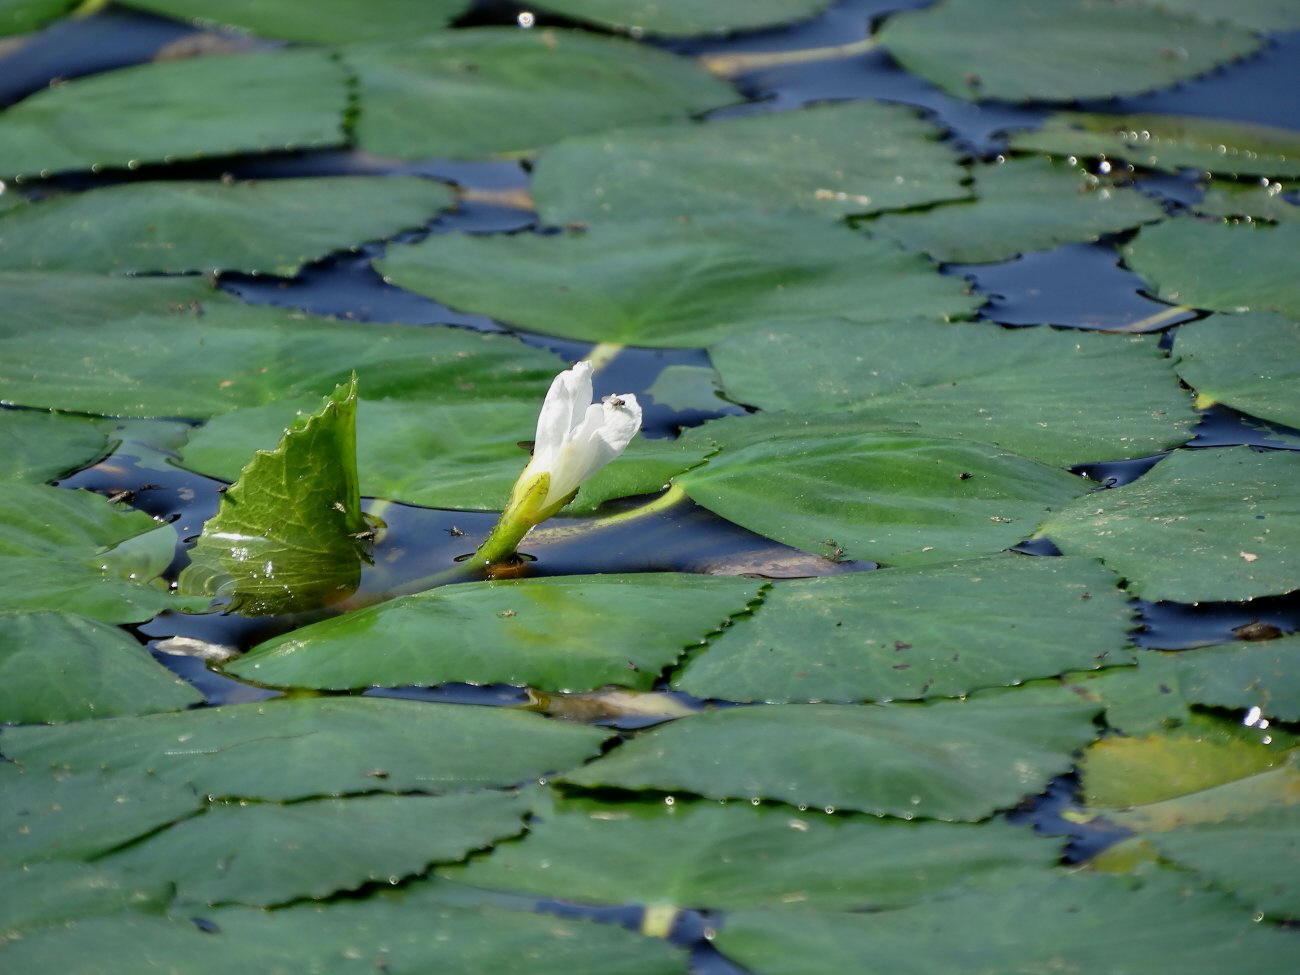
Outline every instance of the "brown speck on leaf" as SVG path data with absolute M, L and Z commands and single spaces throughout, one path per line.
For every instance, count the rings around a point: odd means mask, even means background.
M 902 651 L 912 648 L 912 644 L 901 641 L 894 641 L 894 647 L 895 651 Z
M 1258 559 L 1258 554 L 1241 551 L 1239 554 L 1242 559 L 1249 563 L 1252 563 Z
M 511 609 L 507 609 L 498 613 L 497 615 L 502 618 L 509 618 L 517 616 L 517 612 Z
M 990 516 L 990 521 L 996 523 L 1011 523 L 1013 519 L 1008 517 L 998 516 Z
M 959 474 L 959 480 L 967 480 L 972 478 L 973 474 L 969 472 L 964 471 Z
M 1232 629 L 1232 632 L 1237 639 L 1248 641 L 1254 641 L 1275 639 L 1282 636 L 1282 631 L 1277 627 L 1257 620 L 1255 620 Z
M 892 669 L 899 670 L 904 670 L 909 669 L 911 665 L 907 663 L 902 663 L 900 664 L 892 665 Z
M 390 774 L 387 770 L 375 768 L 370 770 L 365 774 L 369 777 L 382 780 L 388 778 Z

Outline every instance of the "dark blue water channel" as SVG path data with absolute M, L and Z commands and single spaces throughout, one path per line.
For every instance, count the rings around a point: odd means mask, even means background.
M 1122 264 L 1111 239 L 1018 256 L 998 264 L 944 267 L 945 273 L 966 277 L 987 300 L 981 314 L 991 327 L 1047 326 L 1170 333 L 1195 312 L 1170 314 Z M 534 574 L 670 571 L 804 575 L 872 569 L 871 563 L 845 565 L 797 553 L 685 502 L 651 517 L 550 545 Z M 875 51 L 836 60 L 756 69 L 735 79 L 746 100 L 714 116 L 783 111 L 822 100 L 872 98 L 912 105 L 939 124 L 966 156 L 990 160 L 1005 151 L 1007 130 L 1035 125 L 1050 111 L 1045 107 L 964 102 L 901 70 L 886 53 Z M 0 60 L 0 107 L 52 82 L 148 60 L 164 48 L 203 50 L 213 39 L 175 21 L 111 7 L 84 19 L 60 21 Z M 386 245 L 374 243 L 320 260 L 290 280 L 226 273 L 219 285 L 248 302 L 286 306 L 360 322 L 391 322 L 500 331 L 502 323 L 460 312 L 387 284 L 370 265 Z M 345 150 L 220 159 L 100 175 L 74 174 L 22 187 L 32 197 L 129 180 L 221 177 L 265 179 L 357 173 L 412 173 L 481 191 L 527 190 L 529 173 L 517 162 L 388 161 Z M 61 484 L 122 497 L 135 507 L 176 524 L 182 538 L 193 540 L 216 508 L 222 483 L 179 469 L 170 450 L 182 421 L 130 421 L 120 427 L 121 446 L 108 461 L 64 479 Z M 1149 96 L 1082 106 L 1099 112 L 1182 112 L 1299 128 L 1300 36 L 1299 32 L 1276 37 L 1261 53 L 1202 78 Z M 1136 602 L 1139 646 L 1172 650 L 1240 639 L 1266 638 L 1300 629 L 1300 594 L 1242 603 L 1190 605 Z M 475 546 L 496 519 L 492 514 L 388 505 L 383 512 L 388 550 L 403 554 L 364 575 L 363 591 L 377 593 L 429 574 Z M 686 56 L 771 51 L 860 42 L 881 14 L 923 2 L 844 0 L 816 18 L 784 29 L 662 45 Z M 298 624 L 300 619 L 165 614 L 135 629 L 152 647 L 176 637 L 240 651 Z M 1300 434 L 1216 406 L 1203 415 L 1191 447 L 1247 444 L 1260 449 L 1300 449 Z M 1067 776 L 1011 816 L 1042 830 L 1071 837 L 1070 857 L 1086 857 L 1119 835 L 1079 827 L 1059 815 L 1074 799 L 1077 783 Z M 643 396 L 666 365 L 707 365 L 704 350 L 626 349 L 598 377 L 598 393 L 633 391 Z M 402 241 L 447 232 L 543 232 L 530 209 L 469 200 Z M 221 677 L 198 656 L 154 650 L 159 660 L 203 691 L 210 705 L 254 699 L 275 693 Z M 518 706 L 526 697 L 519 688 L 458 686 L 369 692 L 492 706 Z M 693 970 L 715 974 L 740 971 L 708 946 L 709 918 L 688 911 L 678 918 L 673 940 L 693 946 Z M 665 437 L 715 416 L 744 411 L 720 399 L 715 409 L 678 412 L 648 400 L 645 435 Z M 1140 177 L 1138 186 L 1174 211 L 1198 200 L 1202 191 L 1190 175 Z M 1075 470 L 1104 490 L 1136 479 L 1162 458 L 1080 464 Z M 525 4 L 480 3 L 461 23 L 513 23 Z M 636 927 L 640 915 L 632 908 L 591 909 L 547 902 L 540 909 L 593 916 Z M 586 344 L 521 333 L 522 339 L 576 361 L 591 348 Z M 1019 547 L 1029 558 L 1057 555 L 1049 541 Z M 183 544 L 170 571 L 173 578 L 185 562 Z M 244 38 L 241 46 L 274 46 Z

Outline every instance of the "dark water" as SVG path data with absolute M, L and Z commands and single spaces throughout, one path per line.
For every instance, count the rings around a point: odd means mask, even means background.
M 1169 313 L 1121 263 L 1111 241 L 1068 245 L 995 264 L 946 267 L 944 272 L 967 277 L 988 300 L 981 317 L 1006 326 L 1052 324 L 1084 329 L 1171 330 L 1195 313 Z M 685 501 L 655 515 L 549 545 L 531 571 L 537 575 L 661 571 L 809 574 L 871 568 L 870 564 L 844 566 L 800 556 Z M 749 100 L 715 115 L 781 111 L 825 99 L 875 98 L 915 105 L 942 126 L 966 154 L 988 158 L 1005 149 L 1005 131 L 1034 124 L 1049 112 L 1045 108 L 963 102 L 902 71 L 886 54 L 876 51 L 837 60 L 756 70 L 735 79 Z M 370 267 L 385 245 L 372 244 L 313 263 L 294 279 L 224 274 L 219 285 L 249 302 L 287 306 L 361 322 L 394 322 L 500 330 L 503 326 L 483 316 L 468 315 L 389 285 Z M 110 8 L 85 19 L 58 23 L 0 62 L 0 107 L 63 78 L 148 60 L 163 46 L 194 41 L 195 31 L 166 19 Z M 32 196 L 138 179 L 239 177 L 261 179 L 354 173 L 411 172 L 484 192 L 526 189 L 528 174 L 517 162 L 392 162 L 349 151 L 325 151 L 206 161 L 97 176 L 77 174 L 23 187 Z M 60 483 L 111 495 L 129 492 L 129 504 L 176 524 L 181 537 L 193 539 L 217 507 L 221 482 L 177 469 L 169 449 L 185 426 L 169 421 L 132 421 L 122 426 L 123 444 L 111 458 Z M 1086 106 L 1110 112 L 1158 111 L 1215 116 L 1300 127 L 1295 95 L 1300 89 L 1300 32 L 1281 36 L 1255 57 L 1156 95 Z M 455 556 L 472 550 L 496 520 L 493 514 L 390 505 L 384 509 L 388 550 L 401 556 L 365 573 L 362 592 L 378 593 L 445 568 Z M 1300 629 L 1300 594 L 1250 602 L 1199 605 L 1137 603 L 1140 647 L 1179 649 L 1236 639 L 1244 633 L 1287 633 Z M 922 3 L 847 0 L 807 23 L 723 39 L 664 45 L 690 55 L 779 50 L 857 42 L 880 13 Z M 301 619 L 165 614 L 134 629 L 151 646 L 178 635 L 242 651 L 299 623 Z M 1070 823 L 1059 815 L 1074 801 L 1078 783 L 1069 775 L 1010 816 L 1043 831 L 1070 837 L 1069 859 L 1085 859 L 1121 835 Z M 1191 445 L 1300 449 L 1300 434 L 1216 406 L 1204 414 Z M 708 364 L 703 350 L 625 349 L 598 376 L 598 392 L 646 391 L 665 366 Z M 470 200 L 403 240 L 446 232 L 494 233 L 536 229 L 536 216 L 526 209 Z M 154 651 L 157 659 L 202 690 L 210 705 L 252 700 L 274 694 L 221 676 L 195 657 Z M 526 698 L 519 688 L 458 686 L 376 690 L 369 693 L 488 706 L 520 706 Z M 686 911 L 677 919 L 673 940 L 691 946 L 693 971 L 715 973 L 740 972 L 707 944 L 711 918 Z M 652 401 L 646 411 L 646 436 L 662 436 L 742 408 L 720 401 L 715 412 L 676 412 Z M 1161 459 L 1157 457 L 1075 467 L 1102 489 L 1128 483 Z M 1175 209 L 1199 199 L 1200 190 L 1189 177 L 1148 176 L 1139 187 Z M 639 908 L 596 909 L 545 901 L 538 909 L 638 926 Z M 588 353 L 590 344 L 522 334 L 523 339 L 575 361 Z M 481 4 L 465 23 L 512 23 L 520 4 Z M 1049 540 L 1018 547 L 1029 556 L 1058 554 Z M 171 570 L 173 577 L 185 561 L 183 545 Z

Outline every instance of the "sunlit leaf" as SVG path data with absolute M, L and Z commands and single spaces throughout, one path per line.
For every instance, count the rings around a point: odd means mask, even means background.
M 274 451 L 258 451 L 223 497 L 216 515 L 205 524 L 202 535 L 190 553 L 191 564 L 180 574 L 179 589 L 185 595 L 211 595 L 230 602 L 231 609 L 249 616 L 299 611 L 336 603 L 355 592 L 367 550 L 360 539 L 367 527 L 361 512 L 356 459 L 356 378 L 338 387 L 315 413 L 298 415 Z

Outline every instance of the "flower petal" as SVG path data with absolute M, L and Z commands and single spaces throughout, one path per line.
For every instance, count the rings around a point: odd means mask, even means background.
M 557 375 L 550 386 L 539 415 L 535 437 L 534 458 L 543 468 L 550 469 L 555 456 L 582 419 L 593 394 L 591 362 L 584 360 Z

